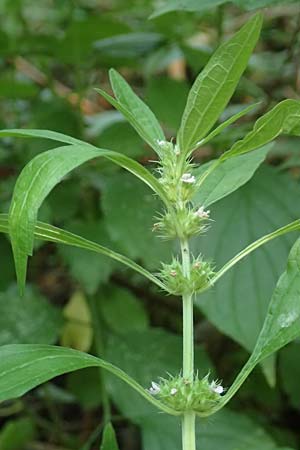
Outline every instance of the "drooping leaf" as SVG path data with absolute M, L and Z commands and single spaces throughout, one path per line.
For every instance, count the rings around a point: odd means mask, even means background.
M 194 255 L 200 252 L 214 261 L 218 269 L 247 246 L 262 236 L 300 217 L 299 190 L 296 184 L 286 176 L 279 175 L 275 169 L 267 168 L 258 172 L 251 181 L 227 198 L 222 200 L 214 205 L 211 210 L 211 227 L 205 238 L 197 239 L 193 248 Z M 213 288 L 198 297 L 196 303 L 214 325 L 224 333 L 231 337 L 251 352 L 254 347 L 259 333 L 262 327 L 272 293 L 278 279 L 284 269 L 284 265 L 290 248 L 295 239 L 295 234 L 291 233 L 274 240 L 256 251 L 238 263 L 219 280 Z
M 44 138 L 73 145 L 78 145 L 99 151 L 98 156 L 102 156 L 108 159 L 132 173 L 148 185 L 153 190 L 168 204 L 167 198 L 160 184 L 150 172 L 136 161 L 122 154 L 108 150 L 99 149 L 88 143 L 64 134 L 48 130 L 28 129 L 8 129 L 6 130 L 0 130 L 0 137 L 12 136 L 19 137 Z
M 238 141 L 226 152 L 219 159 L 223 161 L 229 158 L 249 152 L 263 146 L 273 140 L 281 134 L 286 134 L 300 136 L 300 101 L 288 99 L 283 101 L 278 104 L 271 110 L 263 116 L 258 119 L 254 126 L 252 131 L 247 134 L 242 140 Z
M 224 162 L 216 167 L 205 179 L 192 201 L 206 207 L 215 203 L 233 192 L 249 181 L 255 172 L 264 160 L 270 148 L 270 144 L 248 155 L 242 155 Z M 214 160 L 202 166 L 195 170 L 195 175 L 200 177 L 214 164 Z
M 59 335 L 63 322 L 62 316 L 59 310 L 53 306 L 40 294 L 29 285 L 23 300 L 18 294 L 16 286 L 12 286 L 0 295 L 0 345 L 23 343 L 31 344 L 35 343 L 48 344 L 55 343 Z
M 253 17 L 228 41 L 221 45 L 211 58 L 206 66 L 197 78 L 191 89 L 183 115 L 178 137 L 180 148 L 184 155 L 188 154 L 196 147 L 198 142 L 210 131 L 230 99 L 237 85 L 240 78 L 246 67 L 250 56 L 258 39 L 262 22 L 262 16 L 258 14 Z
M 100 450 L 119 450 L 119 447 L 116 438 L 115 432 L 111 423 L 110 423 L 105 426 L 105 428 L 103 434 L 102 442 L 100 448 Z
M 161 151 L 158 141 L 165 140 L 164 134 L 155 116 L 148 106 L 133 92 L 131 88 L 121 75 L 111 68 L 110 73 L 110 80 L 116 98 L 115 99 L 100 89 L 96 89 L 99 93 L 117 109 L 120 110 L 142 138 L 159 154 Z
M 38 211 L 42 203 L 51 190 L 60 182 L 63 177 L 71 171 L 85 162 L 96 157 L 102 156 L 112 160 L 123 166 L 131 167 L 138 173 L 146 172 L 146 177 L 154 180 L 155 185 L 159 183 L 148 171 L 133 160 L 123 155 L 107 150 L 100 149 L 87 145 L 74 145 L 57 148 L 38 155 L 25 166 L 16 183 L 9 216 L 9 228 L 14 254 L 17 275 L 20 288 L 22 291 L 25 285 L 27 261 L 27 256 L 32 254 L 34 235 L 34 228 L 36 223 Z
M 147 390 L 145 389 L 132 378 L 120 369 L 101 359 L 69 348 L 44 345 L 17 344 L 13 345 L 7 345 L 0 347 L 0 401 L 17 398 L 23 395 L 35 387 L 57 376 L 80 369 L 88 367 L 100 367 L 104 369 L 118 377 L 128 384 L 142 396 L 159 409 L 170 414 L 178 415 L 177 412 L 166 406 L 149 394 Z
M 136 271 L 158 285 L 160 288 L 165 289 L 165 287 L 161 281 L 145 269 L 134 262 L 125 256 L 118 253 L 97 243 L 88 240 L 82 237 L 45 223 L 37 222 L 34 232 L 37 239 L 58 243 L 91 251 L 96 253 L 105 255 L 115 260 Z M 7 214 L 0 214 L 0 232 L 9 233 L 8 216 Z

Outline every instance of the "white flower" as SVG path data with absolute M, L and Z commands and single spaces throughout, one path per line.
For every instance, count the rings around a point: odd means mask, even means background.
M 194 184 L 196 180 L 194 176 L 190 173 L 184 173 L 181 178 L 181 181 L 188 184 Z
M 157 395 L 160 391 L 160 387 L 157 383 L 153 382 L 151 382 L 151 386 L 149 390 L 150 394 L 155 395 Z
M 203 206 L 199 207 L 197 211 L 194 213 L 200 218 L 209 218 L 210 212 L 210 210 L 205 211 Z
M 177 272 L 175 270 L 171 270 L 170 273 L 170 274 L 172 277 L 176 277 L 177 276 Z
M 210 388 L 216 393 L 220 395 L 223 393 L 224 393 L 224 389 L 223 386 L 219 385 L 214 381 L 212 381 L 210 385 Z
M 175 394 L 179 391 L 175 388 L 172 388 L 170 392 L 170 393 L 172 396 L 177 395 Z

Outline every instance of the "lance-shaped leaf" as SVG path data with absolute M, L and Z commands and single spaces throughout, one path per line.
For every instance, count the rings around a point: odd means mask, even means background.
M 252 131 L 247 134 L 243 139 L 238 141 L 226 152 L 220 157 L 220 161 L 224 161 L 229 158 L 249 152 L 261 147 L 273 140 L 281 134 L 286 134 L 300 136 L 300 101 L 289 99 L 283 101 L 276 105 L 273 109 L 257 120 Z
M 16 183 L 9 215 L 9 226 L 18 280 L 21 292 L 24 289 L 26 276 L 27 256 L 32 254 L 34 235 L 34 228 L 36 223 L 38 210 L 45 198 L 62 178 L 71 171 L 85 162 L 96 157 L 102 156 L 111 160 L 122 166 L 127 166 L 128 170 L 137 172 L 138 176 L 141 170 L 144 178 L 149 179 L 152 185 L 152 178 L 156 183 L 156 179 L 145 169 L 133 160 L 121 154 L 107 150 L 100 149 L 90 146 L 75 145 L 71 146 L 61 147 L 42 153 L 37 156 L 27 164 L 21 173 Z
M 76 247 L 95 252 L 95 253 L 102 254 L 123 264 L 139 273 L 154 283 L 163 290 L 167 290 L 167 287 L 155 276 L 144 268 L 133 261 L 129 258 L 95 242 L 89 240 L 78 235 L 54 226 L 41 222 L 37 222 L 34 231 L 35 238 L 45 241 L 53 242 L 70 246 Z M 8 214 L 0 214 L 0 232 L 9 233 Z
M 210 172 L 210 168 L 213 168 L 216 161 L 211 161 L 197 168 L 193 173 L 201 179 L 202 175 L 203 175 L 201 186 L 193 199 L 194 202 L 205 207 L 213 204 L 235 191 L 249 181 L 264 160 L 271 147 L 268 145 L 248 155 L 242 155 L 232 159 L 224 161 L 216 166 L 215 169 Z
M 168 414 L 178 415 L 178 412 L 156 400 L 151 394 L 132 378 L 119 368 L 99 358 L 69 348 L 45 345 L 17 344 L 5 345 L 0 348 L 0 402 L 3 401 L 20 397 L 35 387 L 57 376 L 77 370 L 89 367 L 99 367 L 104 369 L 118 377 L 129 385 L 147 400 L 155 406 Z
M 132 173 L 140 179 L 152 189 L 165 203 L 169 205 L 168 200 L 161 185 L 155 177 L 144 167 L 136 161 L 120 153 L 112 151 L 105 150 L 106 153 L 101 155 L 100 152 L 103 152 L 103 149 L 100 149 L 88 143 L 64 134 L 48 130 L 32 129 L 9 129 L 5 130 L 0 130 L 0 137 L 13 136 L 20 137 L 43 138 L 69 144 L 80 145 L 89 149 L 99 150 L 99 156 L 103 156 Z
M 211 58 L 206 66 L 197 78 L 189 94 L 185 110 L 183 115 L 178 137 L 181 150 L 184 155 L 188 154 L 209 131 L 213 126 L 229 101 L 237 85 L 240 78 L 246 67 L 250 56 L 255 46 L 258 39 L 262 23 L 262 16 L 258 14 L 253 17 L 228 41 L 220 46 Z
M 161 149 L 159 145 L 159 141 L 164 141 L 165 137 L 162 129 L 158 121 L 153 113 L 150 109 L 133 91 L 126 81 L 118 72 L 113 69 L 109 72 L 112 88 L 116 98 L 112 97 L 101 89 L 96 89 L 97 92 L 101 94 L 104 98 L 123 114 L 141 137 L 159 154 L 161 153 Z
M 222 400 L 221 404 L 215 411 L 226 404 L 233 396 L 257 364 L 296 338 L 300 333 L 300 239 L 298 239 L 294 245 L 289 255 L 286 270 L 280 278 L 275 289 L 269 305 L 267 315 L 255 347 L 251 356 Z

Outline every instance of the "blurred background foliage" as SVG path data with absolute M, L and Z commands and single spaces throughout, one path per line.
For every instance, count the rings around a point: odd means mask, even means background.
M 68 134 L 129 155 L 151 169 L 155 156 L 123 118 L 92 89 L 100 86 L 110 92 L 107 72 L 110 67 L 116 67 L 157 115 L 170 139 L 175 136 L 190 86 L 218 44 L 237 29 L 258 8 L 264 8 L 265 21 L 261 39 L 229 107 L 224 112 L 222 120 L 243 108 L 248 103 L 261 102 L 248 116 L 196 152 L 195 159 L 200 164 L 214 158 L 247 132 L 256 117 L 284 98 L 300 98 L 300 1 L 272 0 L 160 0 L 0 0 L 0 66 L 1 128 L 46 128 Z M 181 305 L 179 299 L 164 295 L 139 276 L 107 258 L 76 249 L 37 242 L 35 254 L 30 263 L 28 284 L 25 297 L 20 299 L 17 293 L 10 244 L 5 236 L 0 236 L 0 343 L 56 343 L 103 356 L 127 371 L 146 387 L 159 376 L 178 373 L 181 366 Z M 111 417 L 122 450 L 180 450 L 179 423 L 160 414 L 119 381 L 92 368 L 56 379 L 19 400 L 0 405 L 0 450 L 98 450 L 103 424 Z M 40 219 L 75 232 L 125 254 L 155 272 L 163 261 L 167 262 L 175 248 L 156 239 L 150 229 L 158 207 L 156 199 L 144 185 L 108 162 L 96 160 L 73 172 L 50 195 L 40 212 Z M 271 242 L 234 268 L 213 290 L 196 301 L 195 326 L 197 347 L 196 367 L 203 376 L 209 371 L 229 386 L 253 347 L 277 279 L 284 268 L 289 249 L 296 234 Z M 253 373 L 229 408 L 199 424 L 199 448 L 207 450 L 288 450 L 300 448 L 300 359 L 299 355 L 300 341 L 295 341 Z M 253 240 L 300 216 L 300 165 L 299 138 L 281 137 L 272 147 L 264 163 L 251 181 L 227 198 L 216 203 L 212 210 L 213 223 L 207 237 L 193 242 L 194 252 L 202 252 L 219 266 Z M 0 212 L 7 212 L 17 174 L 33 156 L 54 146 L 49 141 L 5 138 L 0 143 Z

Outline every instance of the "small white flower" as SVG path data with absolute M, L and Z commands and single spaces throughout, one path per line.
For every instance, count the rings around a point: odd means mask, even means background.
M 163 147 L 167 142 L 163 140 L 157 140 L 157 144 L 161 147 Z
M 209 218 L 210 212 L 210 210 L 205 211 L 203 206 L 199 207 L 197 211 L 194 213 L 200 218 Z
M 175 394 L 179 391 L 175 388 L 172 388 L 170 392 L 170 393 L 172 396 L 177 395 Z
M 157 383 L 153 382 L 151 382 L 151 386 L 149 390 L 150 394 L 155 395 L 157 395 L 160 391 L 160 387 Z
M 181 178 L 181 181 L 188 184 L 194 184 L 196 180 L 194 176 L 190 173 L 184 173 Z
M 172 277 L 176 277 L 177 276 L 177 272 L 175 270 L 171 270 L 170 273 L 170 274 Z
M 224 393 L 224 389 L 223 386 L 219 385 L 214 381 L 212 383 L 211 381 L 210 387 L 214 392 L 220 395 L 223 393 Z

